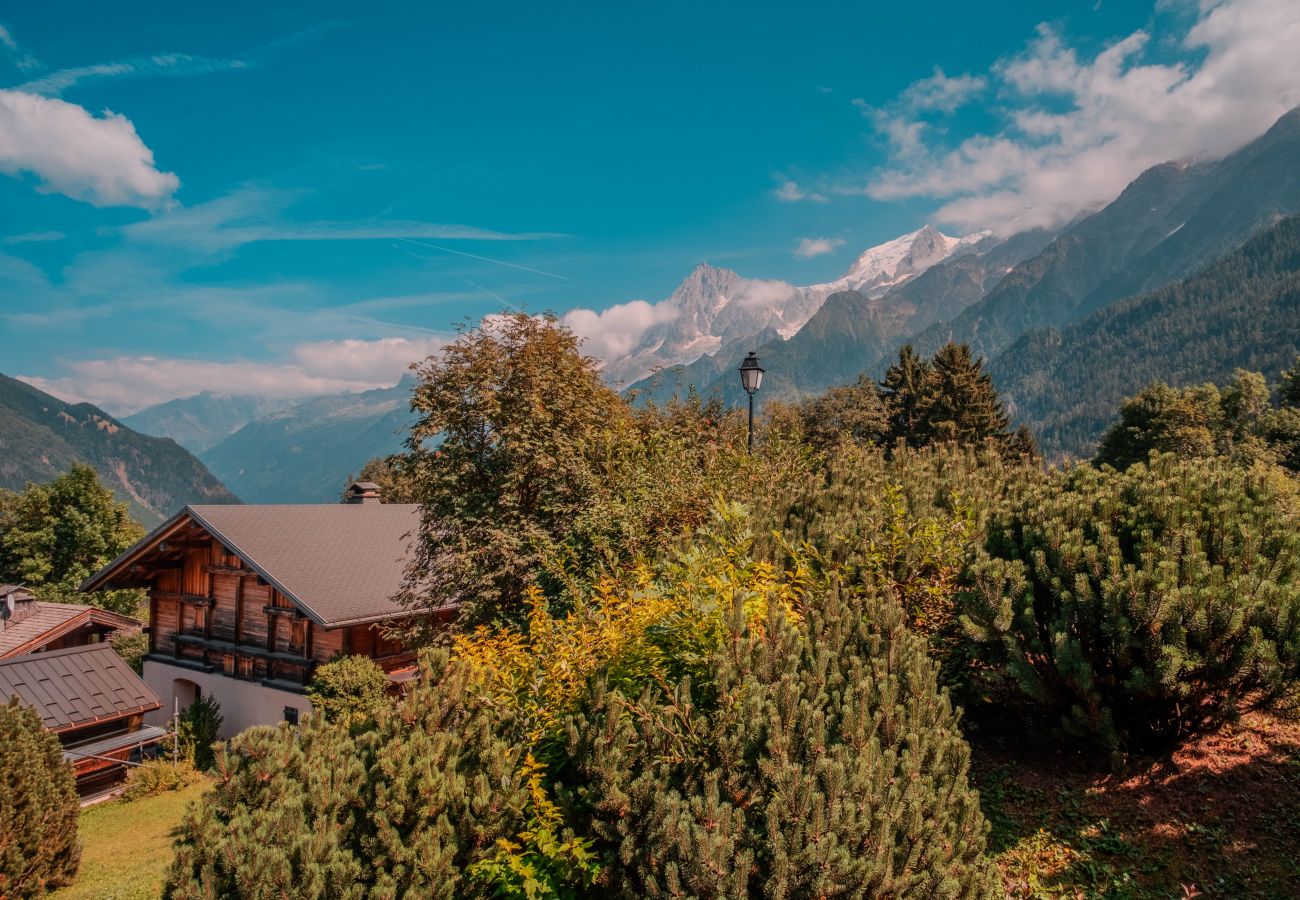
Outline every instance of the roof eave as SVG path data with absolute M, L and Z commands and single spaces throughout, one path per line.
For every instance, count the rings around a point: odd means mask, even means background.
M 83 593 L 90 593 L 104 588 L 113 575 L 150 547 L 159 542 L 179 525 L 184 518 L 192 515 L 190 506 L 185 506 L 180 510 L 80 584 L 76 591 Z

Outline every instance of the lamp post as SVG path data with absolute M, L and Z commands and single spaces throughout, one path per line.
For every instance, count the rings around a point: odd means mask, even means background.
M 759 364 L 759 360 L 754 351 L 749 351 L 747 357 L 743 360 L 739 369 L 743 388 L 747 392 L 749 400 L 749 410 L 747 448 L 752 453 L 753 435 L 754 396 L 761 386 L 764 370 Z

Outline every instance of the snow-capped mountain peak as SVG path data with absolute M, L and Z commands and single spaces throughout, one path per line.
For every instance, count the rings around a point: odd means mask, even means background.
M 935 264 L 988 237 L 991 232 L 980 232 L 960 238 L 946 236 L 933 226 L 927 225 L 922 228 L 868 249 L 861 254 L 844 276 L 823 286 L 833 290 L 854 289 L 869 294 L 879 294 L 912 276 L 918 275 Z

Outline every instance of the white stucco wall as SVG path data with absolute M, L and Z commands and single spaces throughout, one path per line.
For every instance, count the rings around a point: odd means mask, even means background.
M 218 737 L 227 739 L 254 725 L 274 725 L 284 720 L 284 708 L 289 707 L 297 708 L 301 720 L 311 713 L 311 703 L 304 695 L 268 687 L 255 682 L 244 681 L 217 673 L 206 673 L 147 659 L 143 666 L 143 679 L 162 701 L 162 709 L 145 715 L 146 724 L 165 726 L 171 719 L 176 698 L 180 698 L 182 708 L 193 700 L 192 689 L 186 689 L 184 682 L 195 684 L 205 696 L 213 696 L 219 704 L 223 722 Z

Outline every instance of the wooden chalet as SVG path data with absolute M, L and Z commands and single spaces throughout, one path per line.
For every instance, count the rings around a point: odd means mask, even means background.
M 28 590 L 18 585 L 0 585 L 0 659 L 103 642 L 119 630 L 139 630 L 143 623 L 131 617 L 85 605 L 39 601 Z
M 187 506 L 83 584 L 82 591 L 147 588 L 150 606 L 150 647 L 144 663 L 144 679 L 164 699 L 164 717 L 201 694 L 213 696 L 221 705 L 224 738 L 253 725 L 296 720 L 311 710 L 304 691 L 318 665 L 344 653 L 372 657 L 398 683 L 412 674 L 415 654 L 386 636 L 385 626 L 411 614 L 393 599 L 403 581 L 410 535 L 418 524 L 418 505 L 381 504 L 374 484 L 354 483 L 344 504 Z
M 160 699 L 110 647 L 102 643 L 31 654 L 0 660 L 0 703 L 14 696 L 37 712 L 45 728 L 57 735 L 64 748 L 64 758 L 73 764 L 79 793 L 84 795 L 113 786 L 125 777 L 127 759 L 138 758 L 143 748 L 160 740 L 167 733 L 161 728 L 144 725 L 144 716 L 160 709 Z

